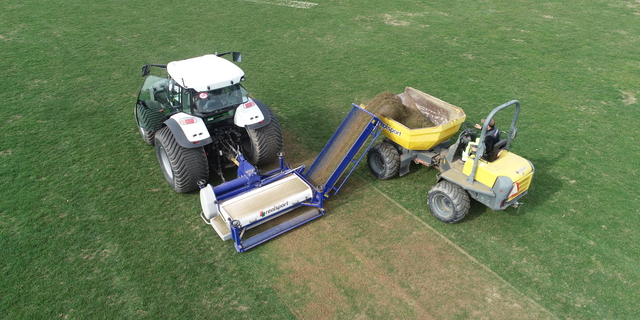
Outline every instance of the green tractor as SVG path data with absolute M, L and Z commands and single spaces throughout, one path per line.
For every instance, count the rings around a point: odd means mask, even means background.
M 146 64 L 142 69 L 142 75 L 146 77 L 138 97 L 135 108 L 136 122 L 143 140 L 150 145 L 155 146 L 158 159 L 163 173 L 170 186 L 177 192 L 188 192 L 198 189 L 197 182 L 202 179 L 208 180 L 211 167 L 224 180 L 223 169 L 237 164 L 237 155 L 242 154 L 252 165 L 259 166 L 276 161 L 278 153 L 283 150 L 283 139 L 280 125 L 273 111 L 264 103 L 250 96 L 248 92 L 240 83 L 245 80 L 244 72 L 236 65 L 222 56 L 232 53 L 234 63 L 242 60 L 239 52 L 227 52 L 171 62 L 166 65 Z M 150 75 L 151 66 L 166 70 L 167 75 L 163 76 Z

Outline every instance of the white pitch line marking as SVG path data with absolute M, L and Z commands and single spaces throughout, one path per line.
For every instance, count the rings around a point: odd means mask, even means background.
M 317 5 L 319 5 L 317 3 L 289 0 L 241 0 L 244 1 L 257 3 L 284 6 L 303 9 L 308 9 Z

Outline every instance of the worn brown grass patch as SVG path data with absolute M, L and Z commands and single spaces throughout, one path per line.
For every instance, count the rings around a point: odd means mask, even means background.
M 269 258 L 283 276 L 273 279 L 273 287 L 295 315 L 302 319 L 436 319 L 467 318 L 496 319 L 539 319 L 554 318 L 551 314 L 455 247 L 370 185 L 352 179 L 338 198 L 328 202 L 326 216 L 274 240 L 268 244 Z

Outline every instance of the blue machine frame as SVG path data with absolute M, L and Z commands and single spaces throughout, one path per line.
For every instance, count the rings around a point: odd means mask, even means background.
M 324 215 L 323 201 L 331 195 L 337 194 L 381 132 L 380 120 L 373 114 L 353 103 L 353 107 L 350 112 L 306 173 L 304 165 L 293 169 L 285 162 L 283 152 L 279 156 L 279 168 L 262 175 L 240 154 L 237 159 L 239 163 L 236 179 L 212 187 L 204 182 L 199 185 L 201 189 L 211 187 L 217 199 L 216 206 L 220 209 L 219 202 L 239 196 L 248 192 L 268 185 L 290 175 L 296 175 L 312 188 L 313 194 L 310 199 L 281 209 L 267 217 L 242 226 L 239 221 L 227 221 L 237 252 L 243 252 L 304 224 Z M 315 186 L 309 181 L 309 177 L 325 158 L 333 156 L 330 151 L 333 145 L 342 143 L 340 135 L 354 117 L 361 117 L 366 115 L 368 122 L 348 151 L 330 175 L 324 184 Z M 246 230 L 259 225 L 277 216 L 282 215 L 303 206 L 312 208 L 304 213 L 244 240 L 243 236 Z M 358 152 L 371 136 L 372 138 L 364 151 L 358 157 Z M 338 181 L 349 167 L 352 166 L 339 184 Z M 211 224 L 204 215 L 204 210 L 202 216 L 206 223 Z

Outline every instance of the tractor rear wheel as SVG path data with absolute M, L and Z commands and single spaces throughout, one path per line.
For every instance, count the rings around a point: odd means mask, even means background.
M 463 219 L 469 211 L 470 205 L 470 200 L 467 192 L 459 186 L 445 180 L 443 180 L 435 185 L 429 192 L 427 200 L 431 211 L 436 218 L 446 223 L 455 223 Z
M 148 130 L 144 128 L 141 126 L 139 126 L 139 131 L 142 137 L 146 144 L 153 146 L 155 145 L 155 131 Z
M 208 179 L 209 173 L 207 156 L 203 147 L 193 148 L 185 148 L 179 145 L 168 126 L 156 131 L 155 138 L 155 143 L 157 156 L 163 173 L 166 179 L 173 190 L 180 193 L 185 193 L 198 189 L 197 181 L 200 179 Z
M 391 144 L 387 142 L 383 142 L 376 145 L 369 150 L 367 157 L 368 166 L 372 174 L 379 179 L 386 180 L 398 175 L 400 163 L 400 157 L 396 148 Z
M 155 131 L 147 128 L 154 128 L 159 121 L 164 117 L 163 113 L 159 111 L 162 107 L 158 102 L 154 101 L 145 101 L 146 107 L 140 104 L 136 105 L 135 111 L 135 115 L 138 128 L 141 135 L 144 141 L 149 145 L 153 146 L 155 142 Z
M 243 141 L 243 154 L 246 160 L 255 166 L 268 164 L 276 160 L 278 153 L 283 150 L 284 141 L 279 123 L 273 111 L 269 107 L 269 111 L 271 120 L 266 126 L 256 129 L 246 129 L 249 138 Z

